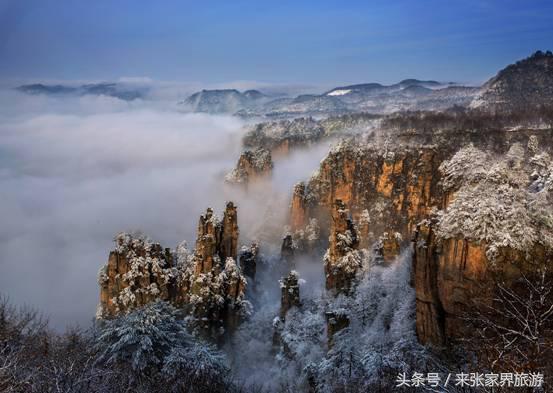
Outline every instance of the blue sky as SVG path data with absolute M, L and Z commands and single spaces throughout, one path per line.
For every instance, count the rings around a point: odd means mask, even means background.
M 0 0 L 0 79 L 26 79 L 112 80 L 122 77 L 148 77 L 158 80 L 212 83 L 246 80 L 280 83 L 336 84 L 374 81 L 388 83 L 409 77 L 430 78 L 445 81 L 480 82 L 493 75 L 498 69 L 539 49 L 553 49 L 553 1 L 475 1 L 416 0 L 404 1 L 259 1 L 228 0 L 224 1 L 196 1 L 38 0 Z

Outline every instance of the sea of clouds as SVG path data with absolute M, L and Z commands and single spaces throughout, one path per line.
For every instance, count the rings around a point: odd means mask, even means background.
M 307 178 L 327 152 L 329 146 L 321 145 L 277 161 L 272 181 L 264 186 L 245 191 L 224 185 L 224 176 L 235 164 L 241 150 L 241 139 L 246 125 L 237 117 L 181 113 L 173 100 L 137 100 L 130 102 L 103 96 L 61 97 L 24 95 L 11 89 L 2 89 L 0 97 L 0 292 L 17 304 L 27 304 L 40 310 L 50 317 L 53 327 L 60 329 L 73 324 L 86 325 L 92 320 L 98 300 L 97 272 L 107 258 L 115 233 L 126 230 L 140 230 L 166 247 L 175 247 L 181 240 L 187 240 L 192 249 L 199 215 L 210 206 L 220 213 L 226 200 L 233 200 L 238 205 L 241 242 L 253 240 L 262 220 L 271 220 L 278 230 L 284 225 L 290 192 L 294 183 Z

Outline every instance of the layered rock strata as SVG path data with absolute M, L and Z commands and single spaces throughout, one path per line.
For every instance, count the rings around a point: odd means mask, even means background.
M 390 149 L 368 145 L 362 147 L 352 142 L 343 142 L 332 150 L 322 162 L 317 174 L 306 184 L 296 185 L 290 212 L 290 221 L 293 227 L 300 228 L 306 226 L 311 218 L 318 218 L 321 228 L 330 228 L 334 201 L 339 199 L 348 207 L 354 221 L 359 224 L 359 241 L 366 249 L 375 242 L 386 232 L 394 234 L 399 233 L 403 239 L 409 239 L 416 224 L 428 215 L 432 207 L 441 204 L 442 193 L 438 185 L 440 177 L 438 168 L 442 160 L 442 154 L 433 148 L 410 149 L 406 148 Z
M 438 213 L 419 225 L 414 235 L 414 282 L 417 299 L 417 333 L 422 342 L 443 345 L 460 338 L 470 337 L 472 333 L 466 321 L 469 316 L 482 310 L 473 310 L 473 299 L 478 298 L 491 302 L 498 283 L 506 290 L 518 286 L 522 277 L 529 277 L 547 268 L 553 260 L 553 200 L 548 180 L 553 173 L 549 154 L 530 147 L 525 149 L 518 143 L 512 145 L 507 153 L 501 156 L 493 155 L 471 146 L 462 149 L 440 167 L 445 196 L 442 208 Z
M 230 183 L 239 184 L 246 186 L 251 183 L 263 179 L 268 179 L 271 175 L 273 167 L 273 163 L 271 153 L 269 150 L 262 148 L 258 148 L 254 150 L 245 150 L 240 156 L 235 169 L 226 176 L 225 180 Z
M 135 236 L 128 234 L 121 234 L 116 237 L 116 249 L 110 253 L 108 262 L 101 270 L 99 275 L 100 295 L 99 317 L 106 318 L 112 317 L 151 302 L 161 300 L 168 301 L 181 308 L 194 317 L 197 322 L 195 326 L 205 332 L 209 331 L 216 336 L 223 326 L 229 330 L 236 326 L 241 316 L 249 306 L 244 299 L 246 280 L 236 262 L 239 232 L 237 222 L 237 210 L 233 203 L 228 202 L 222 219 L 218 219 L 210 208 L 199 219 L 196 246 L 193 253 L 188 252 L 185 246 L 179 246 L 175 252 L 166 249 L 142 236 Z
M 350 291 L 357 272 L 361 267 L 361 259 L 356 251 L 359 243 L 356 229 L 349 211 L 341 200 L 337 199 L 334 203 L 333 207 L 328 250 L 324 257 L 324 264 L 326 280 L 326 289 L 346 293 Z
M 516 132 L 493 132 L 478 137 L 473 132 L 451 133 L 449 142 L 445 134 L 432 136 L 429 140 L 439 141 L 439 147 L 424 145 L 394 147 L 386 143 L 342 142 L 322 162 L 319 170 L 308 182 L 295 187 L 290 212 L 290 223 L 297 228 L 305 227 L 311 218 L 318 218 L 322 228 L 330 228 L 328 253 L 325 259 L 328 289 L 347 287 L 340 275 L 327 274 L 343 255 L 336 239 L 348 226 L 344 209 L 348 209 L 359 244 L 351 249 L 374 247 L 384 262 L 389 263 L 414 239 L 413 284 L 415 288 L 417 309 L 416 327 L 420 342 L 442 345 L 468 334 L 465 319 L 472 306 L 471 301 L 475 296 L 486 297 L 493 284 L 501 280 L 509 287 L 521 277 L 551 262 L 553 210 L 551 191 L 551 142 L 542 131 L 521 130 Z
M 298 307 L 301 305 L 300 301 L 300 297 L 299 276 L 297 272 L 292 270 L 288 275 L 280 280 L 281 296 L 280 318 L 284 321 L 286 314 L 290 308 L 294 307 Z

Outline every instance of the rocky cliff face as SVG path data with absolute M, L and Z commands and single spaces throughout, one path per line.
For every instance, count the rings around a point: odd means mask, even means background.
M 228 202 L 222 220 L 219 220 L 213 213 L 212 209 L 208 208 L 205 214 L 200 217 L 198 225 L 198 233 L 194 255 L 195 269 L 196 274 L 208 273 L 214 269 L 217 265 L 225 262 L 229 258 L 236 260 L 239 234 L 237 222 L 237 213 L 236 208 L 232 202 Z
M 417 334 L 421 342 L 442 345 L 448 344 L 457 339 L 470 337 L 472 333 L 465 319 L 474 312 L 472 298 L 492 298 L 495 283 L 501 282 L 508 288 L 516 284 L 524 275 L 531 276 L 552 262 L 553 256 L 550 248 L 537 244 L 529 250 L 521 251 L 508 247 L 501 248 L 492 262 L 487 256 L 487 244 L 482 241 L 472 241 L 465 238 L 440 239 L 435 232 L 435 226 L 425 224 L 420 227 L 415 236 L 414 279 L 417 296 Z
M 292 269 L 287 276 L 283 277 L 279 280 L 281 291 L 281 302 L 279 316 L 275 317 L 273 321 L 273 350 L 282 350 L 286 356 L 291 356 L 291 351 L 282 335 L 285 328 L 286 316 L 289 310 L 294 307 L 301 307 L 300 295 L 299 274 Z
M 228 202 L 222 219 L 218 219 L 210 208 L 199 219 L 195 251 L 191 254 L 185 245 L 180 245 L 175 252 L 166 249 L 142 236 L 121 234 L 116 237 L 116 249 L 110 253 L 108 262 L 99 273 L 100 297 L 99 317 L 108 318 L 154 301 L 161 300 L 168 301 L 183 309 L 193 317 L 197 329 L 212 336 L 218 336 L 223 328 L 233 329 L 249 305 L 244 299 L 246 280 L 237 264 L 238 235 L 237 210 L 233 203 Z
M 306 193 L 305 195 L 306 188 L 304 183 L 300 182 L 295 185 L 293 191 L 292 198 L 290 206 L 290 222 L 291 230 L 294 231 L 298 230 L 304 227 L 306 223 L 307 219 L 306 212 L 307 214 L 306 203 Z
M 291 271 L 288 276 L 284 277 L 280 280 L 281 294 L 280 320 L 284 321 L 286 314 L 290 308 L 294 307 L 298 307 L 301 305 L 300 298 L 299 276 L 296 271 Z
M 519 144 L 513 144 L 507 153 L 499 157 L 470 146 L 461 150 L 441 165 L 442 185 L 446 193 L 441 210 L 432 218 L 421 223 L 415 233 L 414 279 L 417 296 L 417 331 L 421 341 L 441 345 L 471 334 L 464 319 L 471 313 L 472 298 L 492 298 L 495 284 L 500 281 L 505 288 L 515 286 L 522 276 L 529 276 L 550 264 L 553 257 L 553 246 L 552 195 L 547 186 L 550 170 L 543 161 L 548 154 L 543 152 L 539 153 L 532 146 L 535 139 L 530 138 L 527 150 Z
M 345 233 L 355 231 L 360 247 L 377 249 L 385 262 L 391 262 L 394 256 L 414 238 L 414 263 L 413 278 L 417 299 L 417 332 L 421 342 L 442 345 L 468 333 L 464 319 L 471 306 L 471 299 L 477 294 L 484 297 L 500 277 L 509 286 L 524 274 L 551 263 L 553 212 L 551 185 L 550 144 L 541 132 L 514 132 L 503 132 L 477 137 L 471 133 L 452 135 L 450 142 L 443 142 L 439 147 L 418 145 L 395 148 L 380 144 L 342 143 L 335 148 L 321 164 L 319 171 L 307 183 L 296 186 L 291 205 L 291 224 L 299 229 L 314 216 L 330 229 L 329 246 L 325 262 L 330 268 L 344 255 L 339 242 L 348 238 Z M 327 272 L 327 288 L 340 288 L 335 279 Z M 469 145 L 459 150 L 461 140 Z M 468 142 L 476 142 L 479 148 Z
M 357 272 L 361 267 L 361 259 L 357 252 L 359 242 L 356 228 L 349 211 L 341 200 L 336 199 L 333 206 L 328 250 L 324 257 L 324 263 L 326 279 L 326 289 L 346 293 L 350 291 Z
M 272 172 L 273 164 L 270 150 L 259 148 L 254 150 L 246 150 L 241 154 L 235 169 L 226 176 L 226 181 L 235 184 L 241 184 L 246 186 L 251 182 L 255 182 L 256 180 L 269 178 Z
M 443 154 L 433 148 L 397 149 L 367 145 L 363 146 L 353 142 L 344 142 L 333 149 L 321 164 L 318 173 L 306 184 L 297 185 L 293 197 L 290 214 L 292 226 L 298 228 L 305 226 L 311 216 L 320 219 L 322 228 L 329 228 L 333 203 L 340 199 L 350 211 L 354 220 L 362 226 L 359 233 L 361 242 L 365 244 L 373 243 L 385 232 L 394 233 L 398 232 L 407 240 L 417 223 L 427 215 L 432 207 L 438 205 L 443 195 L 438 187 L 439 176 L 438 169 Z
M 243 145 L 247 148 L 262 148 L 270 150 L 276 155 L 283 154 L 287 154 L 292 147 L 298 147 L 307 146 L 320 140 L 324 137 L 325 132 L 319 122 L 310 117 L 306 118 L 301 118 L 293 120 L 286 120 L 255 124 L 246 134 L 243 139 Z
M 110 252 L 107 264 L 103 266 L 99 273 L 100 301 L 99 316 L 107 316 L 121 313 L 151 302 L 157 299 L 166 300 L 170 299 L 173 288 L 170 282 L 172 277 L 172 269 L 174 265 L 174 258 L 169 249 L 163 249 L 158 243 L 154 243 L 143 236 L 121 233 L 116 236 L 115 240 L 116 246 L 115 250 Z

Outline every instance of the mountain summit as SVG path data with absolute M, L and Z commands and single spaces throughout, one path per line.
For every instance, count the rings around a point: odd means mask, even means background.
M 256 90 L 248 90 L 242 93 L 234 89 L 220 89 L 218 90 L 203 90 L 192 95 L 186 99 L 181 104 L 185 107 L 195 112 L 218 113 L 234 113 L 247 107 L 254 106 L 265 99 L 265 95 Z
M 538 51 L 529 57 L 508 66 L 502 70 L 494 77 L 485 83 L 480 94 L 471 102 L 471 107 L 497 111 L 509 111 L 535 107 L 553 101 L 553 54 L 550 50 L 546 52 Z

